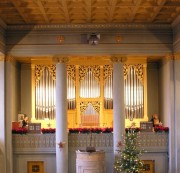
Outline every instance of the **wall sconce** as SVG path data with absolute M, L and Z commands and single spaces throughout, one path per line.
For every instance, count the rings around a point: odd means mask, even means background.
M 116 42 L 119 43 L 123 40 L 122 36 L 118 35 L 115 37 Z
M 58 42 L 61 44 L 64 42 L 64 36 L 61 35 L 57 37 Z
M 89 44 L 92 45 L 97 45 L 99 42 L 100 38 L 100 34 L 93 33 L 89 35 L 88 34 L 87 39 Z

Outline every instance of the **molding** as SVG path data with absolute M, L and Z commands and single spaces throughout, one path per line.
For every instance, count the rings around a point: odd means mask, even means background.
M 56 56 L 53 56 L 52 60 L 53 58 L 53 62 L 58 63 L 67 63 L 69 60 L 70 59 L 66 56 L 54 55 Z
M 77 29 L 85 31 L 83 30 L 86 29 L 146 29 L 144 28 L 153 29 L 166 29 L 171 28 L 171 25 L 169 24 L 119 24 L 113 23 L 115 24 L 73 24 L 49 25 L 9 25 L 7 26 L 7 30 L 66 30 L 68 29 L 73 30 L 77 30 Z
M 87 44 L 70 44 L 66 45 L 19 45 L 9 46 L 7 45 L 6 49 L 6 53 L 15 56 L 20 57 L 24 56 L 35 57 L 48 55 L 49 56 L 56 55 L 60 55 L 64 57 L 71 56 L 69 55 L 78 56 L 88 56 L 86 55 L 93 56 L 114 55 L 124 55 L 145 56 L 150 56 L 148 55 L 155 56 L 163 56 L 173 52 L 172 44 L 108 44 L 100 44 L 94 47 Z
M 171 25 L 172 25 L 172 28 L 174 28 L 179 25 L 180 25 L 180 14 L 173 22 Z
M 122 62 L 123 63 L 127 61 L 127 57 L 122 55 L 123 56 L 119 55 L 115 56 L 117 55 L 113 55 L 111 58 L 111 60 L 113 63 L 118 62 Z

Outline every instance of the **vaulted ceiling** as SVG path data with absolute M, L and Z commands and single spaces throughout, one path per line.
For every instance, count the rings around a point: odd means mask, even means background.
M 180 13 L 180 0 L 0 0 L 0 18 L 5 24 L 10 25 L 17 25 L 54 24 L 71 24 L 108 23 L 136 23 L 171 24 L 177 17 Z

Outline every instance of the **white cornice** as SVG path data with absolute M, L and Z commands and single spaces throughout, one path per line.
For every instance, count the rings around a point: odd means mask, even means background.
M 177 27 L 175 26 L 180 25 L 180 14 L 174 21 L 172 24 L 172 28 Z
M 115 24 L 73 24 L 55 25 L 11 25 L 7 26 L 7 29 L 10 30 L 69 30 L 76 30 L 93 29 L 116 29 L 147 29 L 145 28 L 152 29 L 171 29 L 171 25 L 169 24 L 117 24 L 113 23 Z
M 12 46 L 12 45 L 6 47 L 6 53 L 16 57 L 29 56 L 41 56 L 54 55 L 58 55 L 65 56 L 63 55 L 70 56 L 87 56 L 87 54 L 90 56 L 115 55 L 119 54 L 123 55 L 144 56 L 148 55 L 154 56 L 152 55 L 161 56 L 165 55 L 168 53 L 172 53 L 173 49 L 171 44 L 140 44 L 120 44 L 122 45 L 114 44 L 109 45 L 103 44 L 99 44 L 98 46 L 94 47 L 87 44 L 79 44 L 75 45 L 71 44 L 72 45 L 21 45 L 16 45 Z

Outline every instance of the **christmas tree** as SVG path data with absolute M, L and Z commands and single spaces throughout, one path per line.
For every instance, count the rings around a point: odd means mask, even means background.
M 142 171 L 143 165 L 143 164 L 139 157 L 142 152 L 139 148 L 139 144 L 140 145 L 138 141 L 138 133 L 137 129 L 132 128 L 126 129 L 126 132 L 124 136 L 124 147 L 120 141 L 119 146 L 123 150 L 119 150 L 119 154 L 120 156 L 115 159 L 114 168 L 114 173 L 139 173 Z

